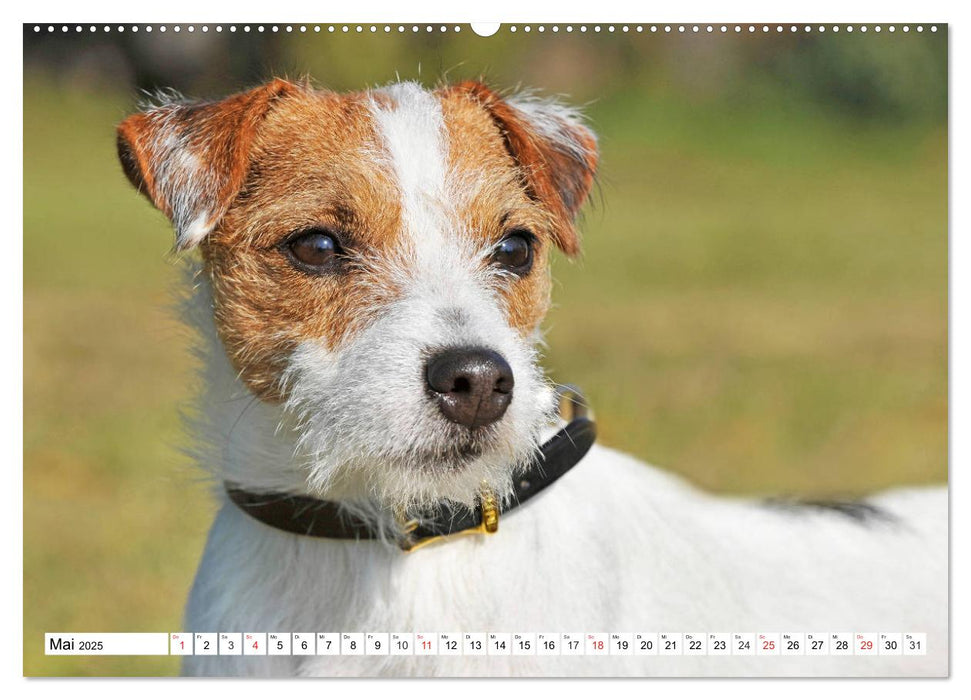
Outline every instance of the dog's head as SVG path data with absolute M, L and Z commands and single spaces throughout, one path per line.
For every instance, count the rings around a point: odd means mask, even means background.
M 484 480 L 501 492 L 536 447 L 540 429 L 549 421 L 554 397 L 537 364 L 538 328 L 550 301 L 549 257 L 554 247 L 574 256 L 579 249 L 574 219 L 591 186 L 597 162 L 596 139 L 572 111 L 554 103 L 526 98 L 504 99 L 479 82 L 428 91 L 410 82 L 356 94 L 338 94 L 280 80 L 215 103 L 168 102 L 127 118 L 118 128 L 119 154 L 127 176 L 173 222 L 179 249 L 200 248 L 219 338 L 238 377 L 259 401 L 280 406 L 285 426 L 296 435 L 297 455 L 313 491 L 371 497 L 396 506 L 445 497 L 470 503 Z

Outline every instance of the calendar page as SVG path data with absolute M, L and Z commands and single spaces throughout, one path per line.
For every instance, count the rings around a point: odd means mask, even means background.
M 29 23 L 23 25 L 24 676 L 411 677 L 942 677 L 949 675 L 948 544 L 948 25 L 944 23 L 244 23 Z

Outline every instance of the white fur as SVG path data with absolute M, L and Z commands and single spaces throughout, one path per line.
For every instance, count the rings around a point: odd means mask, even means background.
M 894 522 L 859 523 L 831 511 L 774 509 L 755 502 L 715 498 L 609 448 L 597 446 L 577 467 L 532 502 L 502 517 L 497 535 L 460 538 L 406 555 L 387 541 L 355 542 L 306 538 L 275 530 L 248 517 L 216 490 L 221 503 L 187 607 L 186 632 L 765 632 L 928 632 L 927 657 L 346 657 L 187 657 L 183 671 L 193 675 L 944 675 L 947 671 L 947 494 L 945 489 L 899 490 L 872 501 L 895 516 Z M 210 290 L 201 279 L 190 309 L 201 332 L 205 387 L 195 420 L 199 460 L 215 475 L 254 490 L 308 493 L 339 501 L 391 531 L 390 511 L 447 498 L 471 505 L 483 480 L 505 495 L 518 468 L 551 431 L 552 390 L 539 369 L 535 338 L 524 339 L 506 323 L 496 291 L 505 280 L 483 263 L 490 250 L 475 248 L 453 212 L 464 186 L 449 175 L 440 108 L 434 99 L 415 85 L 388 88 L 394 106 L 373 105 L 375 123 L 402 199 L 404 241 L 395 255 L 371 264 L 375 286 L 397 290 L 394 302 L 368 310 L 366 327 L 332 349 L 311 338 L 294 351 L 285 379 L 288 400 L 278 407 L 254 399 L 229 366 L 212 324 Z M 504 355 L 517 380 L 511 405 L 484 443 L 482 455 L 460 468 L 424 456 L 447 448 L 455 433 L 425 394 L 422 364 L 430 349 L 482 344 Z M 574 115 L 528 102 L 518 107 L 551 134 Z
M 207 212 L 203 212 L 195 217 L 184 229 L 179 237 L 179 245 L 184 248 L 192 248 L 203 240 L 212 231 L 213 227 L 210 216 Z

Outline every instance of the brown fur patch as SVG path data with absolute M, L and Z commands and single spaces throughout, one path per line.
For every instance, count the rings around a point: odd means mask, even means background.
M 517 229 L 525 229 L 536 235 L 533 267 L 528 275 L 507 280 L 501 291 L 509 324 L 525 336 L 534 332 L 548 309 L 551 286 L 548 261 L 550 245 L 555 243 L 556 222 L 544 205 L 531 198 L 523 183 L 518 165 L 508 150 L 502 135 L 490 113 L 463 91 L 448 88 L 440 93 L 447 138 L 450 175 L 458 179 L 452 186 L 462 196 L 456 204 L 458 215 L 467 230 L 485 242 L 498 243 L 507 233 Z
M 214 290 L 216 325 L 234 365 L 251 389 L 265 399 L 279 399 L 279 380 L 291 351 L 304 339 L 319 338 L 331 349 L 368 322 L 368 311 L 388 302 L 396 292 L 387 280 L 368 269 L 368 260 L 388 256 L 399 233 L 400 197 L 385 168 L 371 156 L 377 144 L 365 96 L 305 91 L 280 103 L 266 119 L 256 139 L 247 183 L 219 226 L 202 247 Z M 321 226 L 338 235 L 344 250 L 357 256 L 360 262 L 347 262 L 338 274 L 315 276 L 295 269 L 278 246 L 293 232 Z
M 598 163 L 598 154 L 594 135 L 583 126 L 557 119 L 550 110 L 547 126 L 551 123 L 556 124 L 556 133 L 552 134 L 531 122 L 528 116 L 518 110 L 485 85 L 474 81 L 468 81 L 455 86 L 452 91 L 465 95 L 486 110 L 491 116 L 503 137 L 507 149 L 521 169 L 527 191 L 551 213 L 553 239 L 566 254 L 573 256 L 580 252 L 579 239 L 574 224 L 574 218 L 585 200 L 592 186 Z

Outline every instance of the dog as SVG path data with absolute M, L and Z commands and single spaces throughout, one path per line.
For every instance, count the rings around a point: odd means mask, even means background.
M 927 654 L 918 656 L 619 656 L 512 655 L 188 656 L 182 670 L 187 675 L 291 676 L 946 675 L 948 667 L 948 502 L 946 488 L 897 489 L 860 504 L 765 502 L 710 496 L 662 471 L 592 441 L 593 423 L 581 413 L 567 423 L 556 416 L 557 392 L 540 369 L 541 322 L 551 300 L 550 256 L 580 252 L 576 218 L 593 185 L 598 165 L 597 139 L 576 110 L 531 94 L 502 95 L 478 81 L 427 89 L 410 81 L 347 95 L 317 89 L 308 83 L 277 80 L 219 101 L 193 102 L 168 95 L 118 126 L 118 153 L 127 178 L 174 224 L 177 250 L 198 249 L 185 312 L 199 331 L 203 387 L 193 420 L 195 458 L 214 477 L 219 507 L 188 602 L 184 628 L 190 632 L 666 632 L 926 632 Z

